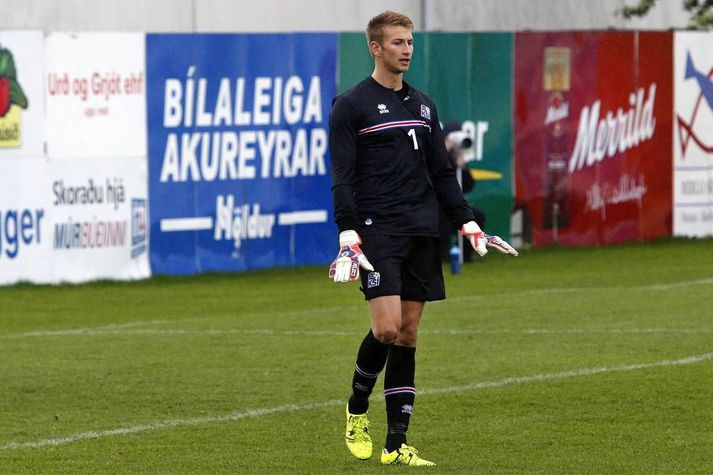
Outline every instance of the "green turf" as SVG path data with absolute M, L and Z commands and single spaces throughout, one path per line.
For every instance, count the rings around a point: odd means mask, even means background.
M 20 285 L 0 290 L 0 473 L 394 473 L 405 468 L 381 467 L 376 457 L 364 463 L 350 457 L 343 442 L 343 403 L 347 395 L 357 346 L 368 327 L 369 315 L 356 285 L 333 285 L 322 268 L 300 268 L 231 275 L 218 275 L 59 287 Z M 409 438 L 425 458 L 437 462 L 431 473 L 713 473 L 713 247 L 713 240 L 671 240 L 653 243 L 589 249 L 552 249 L 524 252 L 516 259 L 491 253 L 484 262 L 467 264 L 460 276 L 446 275 L 449 300 L 428 305 L 421 328 L 417 361 L 417 399 Z M 385 433 L 383 397 L 376 396 L 371 405 L 372 430 L 378 452 Z

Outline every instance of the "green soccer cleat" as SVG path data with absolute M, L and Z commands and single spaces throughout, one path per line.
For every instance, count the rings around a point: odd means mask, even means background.
M 351 453 L 357 458 L 363 460 L 369 459 L 372 455 L 372 443 L 368 428 L 369 424 L 367 413 L 355 415 L 356 414 L 350 414 L 347 405 L 346 414 L 347 420 L 346 425 L 345 438 L 346 444 Z
M 400 448 L 391 452 L 387 452 L 385 448 L 381 456 L 381 463 L 385 465 L 397 465 L 420 466 L 435 466 L 435 463 L 426 460 L 421 458 L 417 455 L 418 451 L 413 447 L 403 444 L 402 444 Z

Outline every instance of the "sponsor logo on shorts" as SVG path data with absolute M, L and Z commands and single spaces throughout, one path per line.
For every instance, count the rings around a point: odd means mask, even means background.
M 367 288 L 371 288 L 376 287 L 380 285 L 380 273 L 378 272 L 369 272 L 368 277 Z

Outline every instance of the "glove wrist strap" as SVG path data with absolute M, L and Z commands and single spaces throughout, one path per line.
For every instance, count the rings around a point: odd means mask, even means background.
M 357 232 L 353 230 L 347 230 L 341 232 L 339 236 L 339 243 L 340 247 L 348 247 L 356 244 L 357 245 L 362 243 L 362 242 Z
M 462 226 L 461 230 L 461 234 L 466 236 L 473 235 L 484 234 L 478 225 L 475 221 L 469 221 Z

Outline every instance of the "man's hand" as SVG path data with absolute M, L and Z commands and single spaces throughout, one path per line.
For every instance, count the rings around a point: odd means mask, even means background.
M 468 239 L 471 245 L 480 256 L 485 256 L 488 251 L 486 247 L 487 241 L 485 237 L 485 233 L 483 232 L 475 221 L 469 221 L 462 226 L 461 230 L 461 234 Z
M 461 233 L 467 238 L 474 249 L 481 257 L 486 255 L 488 251 L 486 246 L 494 247 L 501 252 L 510 255 L 517 256 L 518 252 L 508 243 L 499 237 L 488 235 L 483 232 L 475 221 L 469 221 L 462 226 Z
M 487 246 L 493 247 L 503 253 L 512 255 L 514 256 L 518 256 L 518 251 L 514 248 L 507 242 L 498 236 L 494 236 L 485 234 Z
M 358 234 L 353 230 L 348 230 L 340 233 L 339 239 L 340 249 L 338 255 L 329 267 L 329 278 L 334 280 L 334 282 L 345 282 L 357 280 L 359 277 L 359 267 L 372 272 L 374 269 L 361 250 L 359 246 L 362 242 Z

